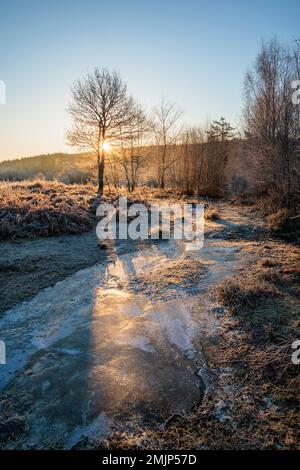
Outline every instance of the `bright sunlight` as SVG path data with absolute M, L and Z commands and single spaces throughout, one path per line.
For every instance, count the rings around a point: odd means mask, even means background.
M 104 142 L 102 147 L 105 152 L 109 152 L 111 147 L 109 142 Z

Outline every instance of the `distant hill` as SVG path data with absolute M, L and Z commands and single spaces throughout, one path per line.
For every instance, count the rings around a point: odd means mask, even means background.
M 56 153 L 52 154 L 47 154 L 24 158 L 0 162 L 0 180 L 13 181 L 19 181 L 39 177 L 43 177 L 47 180 L 57 179 L 66 183 L 79 183 L 84 182 L 92 178 L 95 174 L 95 159 L 88 153 L 73 154 L 61 153 Z
M 41 178 L 47 180 L 53 180 L 55 179 L 64 183 L 84 183 L 97 180 L 97 165 L 95 155 L 88 153 L 79 153 L 75 154 L 61 153 L 54 153 L 0 162 L 0 180 L 9 181 L 16 181 L 31 180 L 35 178 Z M 247 151 L 245 142 L 240 141 L 231 143 L 230 157 L 227 163 L 226 170 L 226 177 L 228 184 L 231 184 L 234 192 L 253 184 L 249 163 L 250 159 Z M 157 185 L 157 173 L 160 163 L 157 156 L 158 152 L 158 147 L 149 145 L 139 149 L 141 157 L 139 172 L 139 184 L 143 184 L 153 186 Z M 130 173 L 132 170 L 128 162 L 126 166 L 116 155 L 111 157 L 107 154 L 106 171 L 106 177 L 111 184 L 126 185 L 126 171 Z M 184 148 L 179 146 L 174 146 L 168 150 L 174 154 L 174 167 L 170 166 L 169 170 L 166 176 L 166 181 L 168 185 L 168 178 L 172 178 L 172 171 L 180 161 L 180 157 L 184 154 Z M 181 170 L 177 168 L 177 173 Z

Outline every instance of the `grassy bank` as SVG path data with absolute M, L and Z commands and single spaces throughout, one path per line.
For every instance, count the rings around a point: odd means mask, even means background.
M 73 234 L 82 233 L 88 230 L 93 226 L 95 209 L 97 204 L 96 194 L 96 190 L 94 186 L 90 184 L 84 185 L 68 185 L 54 181 L 48 182 L 41 180 L 36 180 L 20 183 L 0 183 L 0 239 L 4 240 L 22 238 L 32 238 L 38 236 L 49 236 L 63 234 Z
M 26 238 L 46 237 L 65 234 L 78 234 L 86 232 L 92 228 L 95 223 L 96 210 L 100 202 L 96 186 L 90 183 L 84 184 L 66 184 L 55 181 L 46 181 L 36 180 L 13 183 L 0 183 L 0 240 L 10 240 Z M 121 188 L 117 191 L 113 190 L 109 193 L 107 188 L 103 201 L 114 202 L 118 196 L 127 196 L 129 204 L 135 202 L 148 204 L 152 201 L 169 198 L 170 202 L 185 198 L 181 194 L 158 189 L 139 187 L 132 193 L 128 193 L 125 188 Z

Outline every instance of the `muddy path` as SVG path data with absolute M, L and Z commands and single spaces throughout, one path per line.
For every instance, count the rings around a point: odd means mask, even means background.
M 87 440 L 93 445 L 109 434 L 111 429 L 135 422 L 159 426 L 174 414 L 186 414 L 202 401 L 204 394 L 213 387 L 209 368 L 210 356 L 218 354 L 218 343 L 223 330 L 219 315 L 222 307 L 214 301 L 213 288 L 235 271 L 241 251 L 250 238 L 262 234 L 254 216 L 241 216 L 238 209 L 220 205 L 221 217 L 219 221 L 207 223 L 204 247 L 198 251 L 190 251 L 188 243 L 173 240 L 116 247 L 91 266 L 76 271 L 53 285 L 42 289 L 33 297 L 5 311 L 0 321 L 1 339 L 5 341 L 7 350 L 7 364 L 0 366 L 1 417 L 0 438 L 2 448 L 71 448 Z M 72 237 L 66 237 L 71 251 Z M 38 253 L 32 241 L 32 252 Z M 27 245 L 23 250 L 32 253 Z

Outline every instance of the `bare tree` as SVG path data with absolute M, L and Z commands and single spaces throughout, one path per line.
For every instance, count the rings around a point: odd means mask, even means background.
M 127 87 L 116 71 L 111 72 L 104 68 L 102 69 L 95 68 L 94 72 L 75 82 L 72 88 L 72 100 L 68 108 L 68 111 L 73 120 L 73 127 L 67 134 L 67 140 L 70 145 L 93 151 L 97 158 L 98 174 L 98 190 L 100 195 L 103 195 L 105 160 L 105 155 L 107 142 L 112 142 L 116 147 L 121 142 L 133 136 L 139 127 L 139 123 L 144 113 L 132 97 L 127 92 Z
M 139 175 L 146 157 L 147 149 L 147 145 L 149 137 L 149 132 L 150 124 L 145 115 L 141 115 L 136 127 L 135 132 L 131 134 L 127 140 L 122 142 L 121 146 L 118 153 L 118 161 L 123 169 L 125 175 L 128 191 L 131 192 L 135 189 L 139 182 Z
M 176 141 L 182 129 L 178 125 L 179 118 L 181 117 L 182 113 L 178 108 L 176 104 L 168 102 L 163 99 L 162 100 L 159 106 L 154 108 L 152 118 L 152 124 L 159 157 L 159 173 L 158 175 L 160 188 L 164 189 L 165 185 L 165 178 L 166 170 L 172 165 L 173 161 L 168 161 L 168 149 L 171 146 L 176 144 Z
M 177 181 L 178 185 L 185 194 L 190 194 L 199 193 L 201 184 L 205 175 L 204 166 L 204 141 L 205 135 L 201 128 L 189 127 L 184 130 L 181 134 L 180 144 L 177 144 L 178 150 L 178 155 L 174 167 L 173 176 L 173 180 Z
M 290 48 L 282 46 L 275 39 L 263 44 L 252 71 L 248 72 L 245 82 L 245 129 L 250 145 L 250 151 L 254 162 L 253 167 L 257 183 L 257 187 L 261 193 L 266 195 L 272 212 L 279 208 L 286 207 L 290 210 L 295 210 L 295 194 L 299 179 L 295 170 L 299 163 L 299 154 L 297 150 L 300 135 L 299 106 L 295 106 L 292 101 L 292 81 L 299 78 L 299 47 Z

